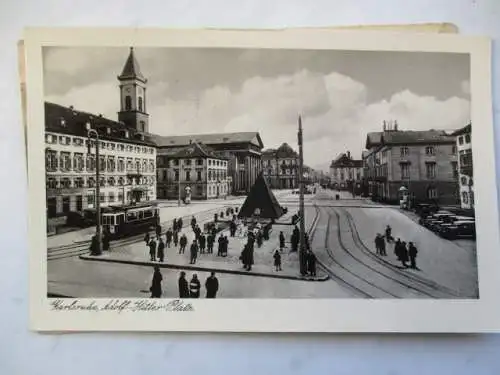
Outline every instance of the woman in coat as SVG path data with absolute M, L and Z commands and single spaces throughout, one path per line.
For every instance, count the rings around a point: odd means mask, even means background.
M 162 279 L 162 275 L 158 266 L 154 266 L 154 272 L 150 289 L 151 293 L 151 298 L 161 298 L 162 292 L 162 285 L 161 287 Z

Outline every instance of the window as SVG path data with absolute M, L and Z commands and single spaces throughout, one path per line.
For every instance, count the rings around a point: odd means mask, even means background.
M 80 138 L 73 138 L 72 142 L 74 146 L 82 146 L 83 144 L 83 140 Z
M 125 201 L 123 199 L 124 197 L 123 192 L 119 191 L 121 192 L 118 192 L 118 197 L 117 202 L 121 202 Z
M 465 186 L 466 184 L 467 186 L 467 179 L 464 175 L 462 178 L 461 176 L 461 185 Z
M 210 182 L 213 178 L 213 174 L 212 170 L 209 170 L 208 173 L 208 179 Z
M 63 178 L 61 181 L 61 188 L 66 188 L 66 189 L 71 187 L 71 180 L 68 178 Z
M 463 136 L 460 136 L 458 137 L 459 145 L 463 145 L 464 141 Z
M 190 159 L 186 159 L 185 161 L 185 165 L 191 165 L 191 160 Z
M 436 176 L 436 163 L 426 163 L 426 178 L 429 179 L 434 179 Z
M 108 180 L 108 185 L 111 186 L 115 186 L 115 178 L 113 177 L 109 177 Z
M 95 202 L 94 195 L 95 194 L 88 194 L 87 197 L 87 205 L 89 206 L 93 206 Z
M 125 166 L 124 159 L 122 158 L 118 158 L 118 163 L 117 168 L 118 172 L 123 172 L 125 168 Z
M 91 188 L 95 187 L 95 179 L 92 177 L 91 177 L 87 180 L 87 184 L 89 188 Z
M 71 170 L 71 162 L 70 153 L 68 152 L 61 152 L 60 159 L 60 167 L 61 171 L 67 171 Z
M 115 170 L 115 158 L 113 157 L 108 157 L 107 160 L 107 171 L 110 172 L 114 172 Z
M 143 99 L 144 98 L 140 97 L 138 99 L 138 110 L 141 112 L 143 112 Z M 141 122 L 141 125 L 144 125 L 144 122 Z
M 130 111 L 132 107 L 132 104 L 131 97 L 127 95 L 125 98 L 125 109 L 126 111 Z
M 119 177 L 118 182 L 119 185 L 122 186 L 124 185 L 124 179 L 123 177 Z
M 100 193 L 100 202 L 103 203 L 105 202 L 105 195 L 104 193 Z
M 471 136 L 470 134 L 466 134 L 465 137 L 465 143 L 467 144 L 471 142 Z
M 73 167 L 74 171 L 80 172 L 83 171 L 84 167 L 84 163 L 83 154 L 81 153 L 75 153 L 73 157 Z
M 400 150 L 400 155 L 403 156 L 407 156 L 409 152 L 409 151 L 408 147 L 401 147 Z
M 197 171 L 197 181 L 201 181 L 202 179 L 202 173 L 201 171 Z
M 54 178 L 49 178 L 47 179 L 47 183 L 46 185 L 48 189 L 56 189 L 57 187 L 57 180 Z
M 110 203 L 114 202 L 115 199 L 114 192 L 109 192 L 109 197 L 108 199 Z
M 191 179 L 190 171 L 186 171 L 185 175 L 186 173 L 186 181 L 190 181 Z
M 179 161 L 180 160 L 177 159 L 173 160 L 173 164 L 174 166 L 178 166 L 179 165 Z
M 163 170 L 163 180 L 167 180 L 167 170 L 165 170 L 167 169 Z
M 179 181 L 179 170 L 175 170 L 174 173 L 174 181 Z
M 103 187 L 106 185 L 106 181 L 104 177 L 101 177 L 100 180 L 100 186 Z
M 452 161 L 454 162 L 451 162 L 452 170 L 453 174 L 453 178 L 458 178 L 458 163 L 456 161 Z
M 438 197 L 437 190 L 435 187 L 429 187 L 427 191 L 427 197 L 430 199 L 436 199 Z
M 430 156 L 435 155 L 435 148 L 432 146 L 427 146 L 425 149 L 425 151 L 426 155 Z
M 56 171 L 58 166 L 57 153 L 56 151 L 48 150 L 46 152 L 46 167 L 47 171 Z
M 100 156 L 99 159 L 99 170 L 102 172 L 106 170 L 106 161 L 104 156 Z
M 452 155 L 455 155 L 457 153 L 457 149 L 456 145 L 453 145 L 451 151 Z
M 407 163 L 403 163 L 400 165 L 401 169 L 401 178 L 404 179 L 409 179 L 410 177 L 410 165 Z
M 468 204 L 469 202 L 469 197 L 467 192 L 462 192 L 462 203 L 464 204 Z
M 197 159 L 196 161 L 196 165 L 201 166 L 203 165 L 203 159 Z

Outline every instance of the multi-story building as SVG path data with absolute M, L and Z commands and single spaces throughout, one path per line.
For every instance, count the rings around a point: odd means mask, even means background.
M 263 147 L 262 141 L 258 132 L 241 132 L 239 133 L 227 133 L 199 134 L 175 136 L 155 136 L 155 141 L 157 145 L 158 160 L 157 164 L 159 171 L 162 175 L 169 165 L 169 156 L 193 143 L 197 143 L 208 146 L 227 161 L 227 173 L 230 178 L 232 188 L 230 190 L 232 194 L 246 194 L 249 192 L 261 170 L 261 151 Z M 168 198 L 164 194 L 168 185 L 167 181 L 158 182 L 159 198 Z
M 158 195 L 169 199 L 185 198 L 187 189 L 190 191 L 192 199 L 206 199 L 226 197 L 231 192 L 231 179 L 228 175 L 228 161 L 206 145 L 200 144 L 196 142 L 179 150 L 176 150 L 168 154 L 167 164 L 158 168 L 157 179 L 159 188 Z
M 276 149 L 268 149 L 263 151 L 262 154 L 263 174 L 270 187 L 273 189 L 296 189 L 298 186 L 298 173 L 299 155 L 286 143 L 284 143 Z
M 474 196 L 473 173 L 472 153 L 471 132 L 471 124 L 468 125 L 460 129 L 453 133 L 456 138 L 456 145 L 458 153 L 458 178 L 460 202 L 463 209 L 474 209 Z
M 148 118 L 145 105 L 146 81 L 141 74 L 132 48 L 122 73 L 118 78 L 120 91 L 120 103 L 119 122 L 93 114 L 51 103 L 45 102 L 45 135 L 47 214 L 49 218 L 65 215 L 71 211 L 79 211 L 95 207 L 95 200 L 99 199 L 102 206 L 115 205 L 139 201 L 156 199 L 156 153 L 155 144 L 149 135 L 142 132 L 148 130 Z M 99 163 L 100 181 L 96 181 L 95 138 L 88 138 L 88 129 L 95 129 L 99 135 L 100 157 Z M 100 197 L 95 196 L 96 183 L 100 183 Z
M 458 199 L 457 189 L 458 169 L 455 137 L 444 131 L 435 130 L 421 131 L 399 130 L 395 127 L 390 129 L 384 127 L 384 131 L 368 133 L 366 141 L 366 151 L 364 155 L 364 165 L 368 182 L 370 186 L 370 194 L 375 199 L 396 203 L 400 200 L 401 191 L 406 191 L 412 202 L 434 201 L 443 204 L 456 204 Z
M 348 152 L 339 154 L 332 162 L 330 166 L 330 181 L 333 187 L 339 189 L 348 189 L 356 184 L 360 183 L 364 175 L 363 164 L 363 160 L 353 159 L 349 150 Z

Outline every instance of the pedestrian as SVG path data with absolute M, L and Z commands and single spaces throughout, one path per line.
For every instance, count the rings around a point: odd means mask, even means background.
M 200 294 L 201 285 L 199 279 L 198 280 L 197 274 L 193 274 L 192 278 L 189 285 L 190 297 L 193 298 L 199 298 Z
M 189 298 L 190 296 L 188 283 L 185 277 L 186 275 L 187 274 L 183 271 L 181 271 L 180 276 L 178 280 L 179 296 L 179 298 Z
M 307 251 L 311 251 L 311 249 L 309 239 L 309 235 L 306 233 L 304 233 L 304 242 L 305 250 Z
M 181 238 L 180 236 L 179 245 L 180 245 L 179 250 L 179 254 L 183 254 L 185 253 L 185 249 L 187 245 L 187 238 L 185 234 L 182 234 Z
M 216 294 L 217 294 L 219 286 L 219 283 L 217 277 L 215 276 L 215 272 L 211 272 L 211 274 L 207 279 L 205 283 L 206 293 L 206 298 L 216 298 Z
M 282 270 L 281 265 L 281 256 L 279 251 L 277 250 L 276 250 L 273 256 L 274 260 L 274 264 L 276 271 L 280 271 Z
M 271 226 L 271 224 L 266 224 L 263 229 L 263 239 L 266 241 L 270 240 L 269 239 L 269 234 Z
M 110 232 L 109 234 L 108 230 L 105 230 L 103 234 L 102 240 L 103 248 L 104 251 L 108 251 L 110 247 Z
M 406 244 L 406 242 L 402 241 L 400 247 L 400 259 L 403 266 L 403 267 L 407 268 L 409 266 L 405 263 L 408 261 L 408 250 Z
M 151 298 L 161 298 L 162 292 L 162 286 L 161 284 L 163 279 L 162 275 L 158 266 L 154 266 L 154 272 L 150 289 L 151 294 Z
M 385 236 L 386 240 L 388 243 L 393 242 L 392 232 L 392 228 L 388 225 L 387 224 L 385 231 Z
M 165 251 L 164 253 L 165 246 L 165 243 L 164 243 L 162 238 L 160 237 L 158 245 L 157 256 L 158 260 L 161 262 L 165 261 L 164 260 Z
M 409 242 L 409 250 L 408 250 L 410 261 L 410 267 L 413 269 L 417 269 L 416 260 L 417 255 L 418 251 L 416 247 L 413 243 L 414 242 Z
M 381 237 L 380 233 L 377 233 L 374 242 L 375 242 L 376 254 L 379 255 L 381 254 L 380 237 Z
M 256 238 L 257 240 L 257 246 L 260 248 L 262 246 L 263 242 L 263 235 L 261 230 L 258 230 Z
M 213 253 L 213 249 L 215 238 L 212 234 L 209 234 L 207 237 L 207 251 L 210 255 L 211 254 Z
M 149 245 L 150 255 L 151 261 L 156 261 L 156 243 L 153 238 L 149 241 Z
M 166 233 L 166 247 L 169 249 L 172 241 L 173 233 L 171 228 L 169 228 Z
M 144 240 L 144 242 L 146 243 L 146 247 L 148 245 L 150 240 L 150 235 L 148 231 L 145 235 Z
M 174 230 L 173 235 L 173 242 L 175 247 L 179 246 L 178 245 L 179 239 L 178 230 Z
M 307 269 L 308 273 L 312 276 L 316 276 L 316 257 L 314 253 L 313 252 L 309 250 L 307 254 Z
M 190 248 L 190 264 L 195 264 L 196 262 L 198 250 L 197 240 L 193 240 L 193 241 Z
M 400 238 L 398 238 L 395 243 L 394 246 L 394 253 L 399 261 L 401 261 L 401 242 Z
M 159 238 L 161 236 L 162 228 L 160 224 L 157 224 L 155 230 L 156 228 L 156 236 Z
M 176 218 L 174 218 L 173 221 L 173 231 L 176 232 L 178 231 L 178 223 Z
M 205 252 L 206 242 L 206 238 L 204 234 L 203 233 L 199 236 L 198 240 L 199 244 L 200 254 L 204 254 Z
M 221 234 L 218 239 L 218 251 L 217 256 L 222 256 L 223 252 L 223 245 L 224 239 L 222 234 Z
M 195 217 L 196 216 L 192 216 L 191 222 L 191 226 L 194 231 L 197 221 Z
M 94 235 L 93 237 L 92 235 L 90 249 L 91 255 L 100 255 L 98 249 L 98 240 L 96 235 Z
M 381 234 L 380 236 L 380 254 L 383 256 L 387 256 L 386 249 L 386 242 L 383 236 Z
M 230 236 L 233 237 L 235 236 L 236 231 L 237 227 L 234 219 L 233 219 L 230 224 Z
M 252 266 L 254 263 L 254 246 L 252 241 L 249 241 L 248 243 L 248 247 L 246 256 L 246 260 L 247 270 L 251 272 Z
M 177 220 L 178 231 L 181 231 L 183 228 L 183 222 L 182 217 Z
M 280 231 L 279 239 L 279 243 L 280 251 L 283 252 L 285 247 L 285 237 L 283 233 L 283 231 Z

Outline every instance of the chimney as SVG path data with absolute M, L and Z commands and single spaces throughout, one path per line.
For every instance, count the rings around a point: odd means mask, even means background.
M 396 119 L 394 122 L 394 131 L 398 131 L 398 124 Z
M 100 118 L 102 118 L 103 116 L 100 112 L 98 116 Z
M 347 151 L 347 155 L 348 159 L 351 159 L 351 156 L 350 151 Z
M 387 129 L 387 125 L 385 119 L 383 122 L 383 131 L 385 132 Z

